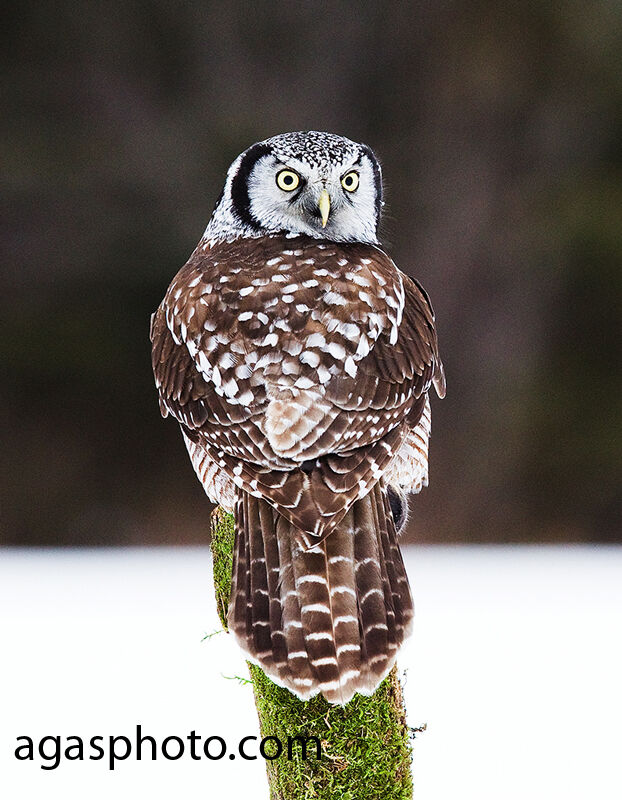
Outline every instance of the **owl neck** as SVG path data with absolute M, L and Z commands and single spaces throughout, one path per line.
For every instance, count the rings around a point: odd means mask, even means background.
M 207 242 L 212 246 L 213 244 L 247 238 L 254 239 L 265 237 L 281 236 L 287 239 L 303 237 L 320 241 L 332 241 L 339 243 L 357 242 L 374 245 L 380 244 L 375 236 L 354 239 L 345 237 L 330 236 L 323 232 L 310 229 L 302 231 L 289 231 L 281 229 L 264 229 L 252 227 L 241 222 L 227 209 L 217 206 L 203 234 L 202 241 Z

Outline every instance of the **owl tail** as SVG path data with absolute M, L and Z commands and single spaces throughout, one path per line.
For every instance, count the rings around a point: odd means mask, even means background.
M 331 703 L 346 704 L 355 693 L 370 695 L 393 666 L 399 647 L 410 632 L 413 613 L 412 599 L 386 491 L 377 484 L 367 496 L 355 502 L 340 524 L 320 544 L 304 551 L 296 528 L 265 501 L 240 491 L 235 513 L 236 536 L 231 599 L 228 618 L 229 627 L 250 659 L 261 666 L 271 679 L 305 700 L 320 692 Z

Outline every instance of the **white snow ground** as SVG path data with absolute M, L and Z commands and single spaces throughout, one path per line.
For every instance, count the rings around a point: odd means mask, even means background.
M 622 548 L 562 547 L 409 547 L 405 556 L 417 607 L 415 633 L 399 664 L 407 669 L 406 694 L 410 725 L 428 727 L 414 742 L 415 800 L 525 800 L 622 799 Z M 193 761 L 188 755 L 177 761 L 127 759 L 110 771 L 105 761 L 62 761 L 57 770 L 41 770 L 41 759 L 20 762 L 14 758 L 17 737 L 122 735 L 135 736 L 136 725 L 159 741 L 168 736 L 222 736 L 234 750 L 240 737 L 258 734 L 250 688 L 222 676 L 246 675 L 244 663 L 232 641 L 222 634 L 201 642 L 202 636 L 218 627 L 212 593 L 210 557 L 207 549 L 0 550 L 0 795 L 8 800 L 170 798 L 268 798 L 263 761 Z

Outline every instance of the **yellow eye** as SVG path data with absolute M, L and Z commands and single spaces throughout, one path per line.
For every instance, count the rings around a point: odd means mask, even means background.
M 354 192 L 358 188 L 359 184 L 359 176 L 357 172 L 351 171 L 344 175 L 341 180 L 342 187 L 349 192 Z
M 277 186 L 284 191 L 290 192 L 296 189 L 300 184 L 300 178 L 298 174 L 292 170 L 284 169 L 277 174 L 276 179 Z

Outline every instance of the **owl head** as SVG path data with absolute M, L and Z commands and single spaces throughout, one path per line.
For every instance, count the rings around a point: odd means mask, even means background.
M 313 131 L 282 134 L 255 144 L 242 153 L 229 168 L 224 188 L 205 233 L 205 239 L 222 240 L 282 233 L 292 236 L 303 235 L 340 242 L 377 242 L 377 229 L 382 206 L 382 183 L 379 163 L 369 147 L 334 134 Z

